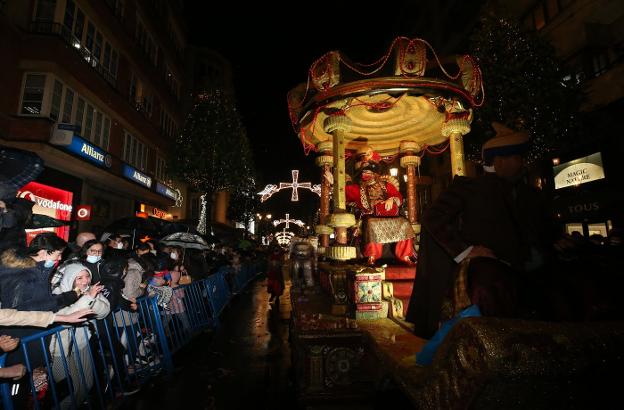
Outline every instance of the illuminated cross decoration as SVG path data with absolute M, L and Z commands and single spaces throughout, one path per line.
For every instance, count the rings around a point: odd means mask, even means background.
M 281 224 L 285 222 L 285 229 L 289 229 L 290 227 L 290 223 L 294 223 L 300 227 L 302 227 L 306 224 L 302 221 L 297 219 L 290 219 L 288 213 L 285 214 L 285 219 L 274 220 L 273 223 L 276 227 Z
M 310 182 L 298 182 L 299 170 L 292 170 L 292 182 L 280 182 L 279 187 L 273 184 L 269 184 L 257 195 L 261 195 L 261 202 L 263 202 L 270 198 L 274 193 L 278 192 L 283 189 L 292 189 L 291 201 L 299 201 L 298 188 L 307 189 L 315 193 L 320 196 L 321 194 L 321 185 L 317 184 L 313 186 Z

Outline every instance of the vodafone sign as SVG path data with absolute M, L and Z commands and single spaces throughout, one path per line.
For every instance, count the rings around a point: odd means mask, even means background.
M 91 215 L 92 207 L 89 205 L 81 205 L 76 208 L 76 220 L 89 220 L 91 219 Z

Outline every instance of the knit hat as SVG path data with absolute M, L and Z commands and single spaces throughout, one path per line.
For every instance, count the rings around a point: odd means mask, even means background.
M 81 271 L 86 270 L 92 278 L 92 274 L 89 268 L 79 262 L 75 262 L 70 264 L 65 267 L 62 279 L 58 288 L 61 292 L 65 292 L 73 290 L 73 285 L 76 278 Z

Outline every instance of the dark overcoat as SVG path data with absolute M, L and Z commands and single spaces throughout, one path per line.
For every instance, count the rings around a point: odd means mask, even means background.
M 453 283 L 456 264 L 454 259 L 470 246 L 481 245 L 491 249 L 498 258 L 520 271 L 531 257 L 531 249 L 544 254 L 548 236 L 544 231 L 549 225 L 549 215 L 539 191 L 523 183 L 513 184 L 491 173 L 475 178 L 455 177 L 449 188 L 440 195 L 423 215 L 417 273 L 406 319 L 415 324 L 415 334 L 428 339 L 437 329 L 443 300 Z

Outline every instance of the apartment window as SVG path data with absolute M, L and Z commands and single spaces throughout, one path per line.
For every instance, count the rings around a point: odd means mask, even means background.
M 76 7 L 74 1 L 72 0 L 67 0 L 66 5 L 64 16 L 63 25 L 70 31 L 68 32 L 72 32 L 73 26 Z
M 147 162 L 148 153 L 148 149 L 142 141 L 135 137 L 130 133 L 126 132 L 125 134 L 124 149 L 122 157 L 124 161 L 133 166 L 141 170 L 145 170 Z
M 84 115 L 85 105 L 85 100 L 79 96 L 76 111 L 75 123 L 79 128 L 82 136 L 82 128 Z
M 110 68 L 111 54 L 111 47 L 109 43 L 107 41 L 104 47 L 103 61 L 102 59 L 102 61 L 104 66 L 108 68 L 109 66 Z
M 94 109 L 92 105 L 88 104 L 87 103 L 86 108 L 85 125 L 82 136 L 90 140 L 93 127 L 93 123 Z
M 55 11 L 56 5 L 56 0 L 40 0 L 37 2 L 37 6 L 35 14 L 35 21 L 43 21 L 50 22 L 54 20 Z
M 101 56 L 102 48 L 103 38 L 100 32 L 98 31 L 96 32 L 95 41 L 95 45 L 93 51 L 94 57 L 98 60 L 100 60 Z
M 27 74 L 25 79 L 21 110 L 20 109 L 21 114 L 30 115 L 39 115 L 42 110 L 45 87 L 46 76 L 42 74 Z
M 67 88 L 65 90 L 65 97 L 63 110 L 62 121 L 64 123 L 70 123 L 72 114 L 74 97 L 74 93 L 71 89 Z
M 111 122 L 110 118 L 106 117 L 104 119 L 104 124 L 101 141 L 101 147 L 108 149 L 108 148 L 110 141 L 110 134 Z
M 56 121 L 75 124 L 81 130 L 80 135 L 107 150 L 110 141 L 111 120 L 96 106 L 78 94 L 52 75 L 27 73 L 25 77 L 20 114 L 47 116 Z
M 91 22 L 90 21 L 87 25 L 87 32 L 86 37 L 85 46 L 89 51 L 93 50 L 93 47 L 95 35 L 95 28 Z
M 540 0 L 535 6 L 531 12 L 530 12 L 525 21 L 526 25 L 530 28 L 538 30 L 542 29 L 548 23 L 558 16 L 562 9 L 568 6 L 571 2 L 571 0 Z
M 73 32 L 75 37 L 80 41 L 82 40 L 83 32 L 84 31 L 85 17 L 85 16 L 81 9 L 77 9 L 76 16 L 76 18 Z
M 54 80 L 54 84 L 50 112 L 50 118 L 54 119 L 58 121 L 61 104 L 62 98 L 63 87 L 62 83 L 57 80 Z
M 155 176 L 162 181 L 166 180 L 166 160 L 160 156 L 156 156 L 156 163 Z
M 142 49 L 145 54 L 153 65 L 157 67 L 158 59 L 158 48 L 155 42 L 152 37 L 148 32 L 145 27 L 140 17 L 137 14 L 137 18 L 135 34 L 135 39 L 140 49 Z

